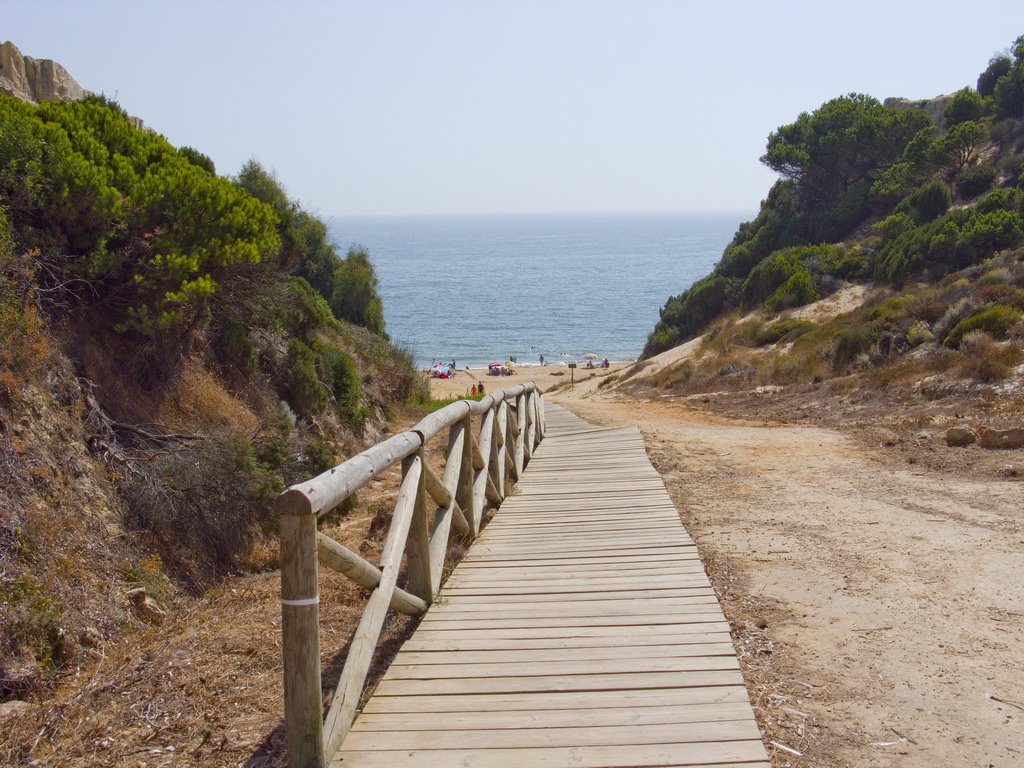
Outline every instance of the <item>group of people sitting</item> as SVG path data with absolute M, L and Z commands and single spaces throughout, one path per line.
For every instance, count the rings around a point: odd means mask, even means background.
M 594 359 L 588 359 L 586 367 L 588 369 L 602 368 L 603 369 L 609 368 L 610 363 L 607 357 L 598 365 L 595 365 Z

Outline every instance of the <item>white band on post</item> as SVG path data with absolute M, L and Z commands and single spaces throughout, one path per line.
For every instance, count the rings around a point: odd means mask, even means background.
M 281 599 L 282 605 L 293 606 L 304 606 L 317 605 L 319 602 L 319 596 L 309 598 L 292 600 L 286 599 Z

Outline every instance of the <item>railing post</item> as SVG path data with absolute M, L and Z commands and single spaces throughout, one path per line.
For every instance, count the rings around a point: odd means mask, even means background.
M 281 560 L 282 642 L 284 661 L 284 695 L 287 762 L 290 768 L 321 768 L 325 766 L 319 637 L 319 610 L 317 554 L 317 516 L 313 514 L 294 514 L 287 510 L 280 516 Z
M 459 478 L 456 493 L 456 499 L 466 518 L 470 528 L 469 539 L 475 538 L 479 532 L 479 517 L 475 509 L 473 483 L 474 475 L 472 442 L 473 438 L 472 421 L 472 416 L 468 414 L 461 420 L 463 438 L 462 455 L 459 471 Z
M 505 462 L 504 458 L 507 421 L 507 405 L 504 400 L 497 406 L 493 430 L 490 462 L 489 467 L 492 480 L 499 496 L 504 500 L 505 494 L 504 480 L 505 476 Z
M 406 541 L 407 575 L 408 581 L 407 590 L 429 604 L 432 603 L 436 585 L 433 583 L 430 556 L 430 524 L 428 520 L 425 483 L 425 472 L 421 472 L 417 486 L 410 530 Z M 414 457 L 409 457 L 403 461 L 403 478 L 408 471 Z M 422 446 L 415 455 L 425 465 L 424 452 Z
M 475 531 L 479 532 L 483 522 L 483 511 L 486 505 L 487 483 L 489 476 L 489 468 L 493 438 L 494 410 L 492 406 L 486 410 L 482 417 L 478 443 L 480 454 L 483 460 L 483 467 L 475 471 L 473 485 L 473 524 Z
M 516 398 L 518 435 L 516 439 L 515 456 L 518 475 L 522 475 L 526 461 L 526 436 L 527 422 L 526 407 L 528 395 L 528 391 L 525 391 Z

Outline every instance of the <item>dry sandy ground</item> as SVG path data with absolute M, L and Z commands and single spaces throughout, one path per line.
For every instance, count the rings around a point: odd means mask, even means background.
M 542 391 L 547 391 L 573 379 L 577 383 L 596 380 L 628 367 L 633 363 L 614 363 L 607 369 L 589 370 L 581 366 L 573 373 L 567 367 L 560 365 L 539 366 L 535 365 L 519 367 L 511 376 L 489 376 L 486 369 L 458 369 L 456 376 L 451 379 L 429 379 L 431 394 L 435 399 L 466 396 L 473 385 L 483 382 L 486 392 L 509 388 L 528 381 L 535 381 Z
M 678 404 L 619 402 L 587 385 L 550 396 L 594 423 L 641 426 L 649 452 L 702 553 L 733 629 L 748 683 L 775 766 L 890 766 L 894 767 L 1024 766 L 1024 487 L 1018 482 L 974 478 L 917 467 L 897 467 L 845 435 L 822 428 L 731 420 Z

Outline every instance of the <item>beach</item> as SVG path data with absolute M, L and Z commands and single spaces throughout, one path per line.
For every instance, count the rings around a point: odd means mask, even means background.
M 565 364 L 539 365 L 525 365 L 517 366 L 511 375 L 495 376 L 488 375 L 487 368 L 459 368 L 453 379 L 429 378 L 431 396 L 436 399 L 466 396 L 473 386 L 482 382 L 486 392 L 509 388 L 533 380 L 543 392 L 549 391 L 563 383 L 574 379 L 576 383 L 584 383 L 611 375 L 632 365 L 633 361 L 620 362 L 611 363 L 609 368 L 587 369 L 583 363 L 573 373 Z

